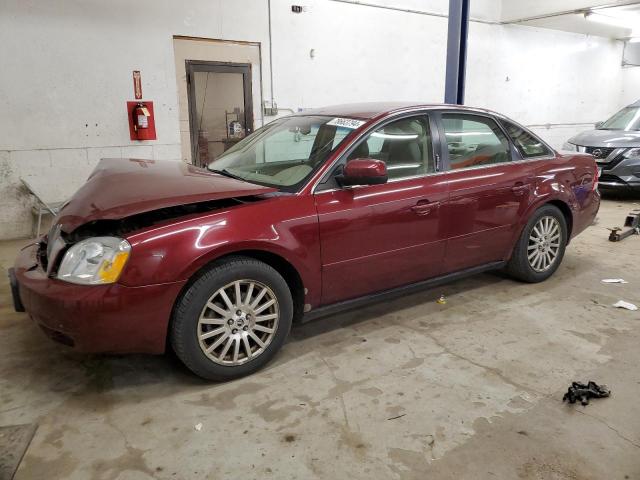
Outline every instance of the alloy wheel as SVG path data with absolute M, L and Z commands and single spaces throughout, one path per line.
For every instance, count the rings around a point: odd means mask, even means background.
M 549 269 L 555 262 L 558 256 L 560 250 L 561 234 L 561 227 L 559 222 L 554 216 L 544 216 L 539 219 L 533 227 L 530 233 L 527 250 L 527 254 L 529 265 L 537 272 L 543 272 Z
M 232 282 L 220 288 L 210 297 L 202 311 L 198 321 L 197 332 L 200 347 L 205 355 L 212 361 L 220 365 L 235 366 L 243 364 L 262 354 L 274 338 L 278 326 L 279 314 L 278 301 L 273 291 L 266 285 L 255 280 L 244 279 Z

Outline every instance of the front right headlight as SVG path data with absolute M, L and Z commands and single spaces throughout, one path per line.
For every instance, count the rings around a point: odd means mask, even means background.
M 574 151 L 578 151 L 577 145 L 567 142 L 566 141 L 563 145 L 562 150 L 571 151 L 576 152 Z
M 72 283 L 88 285 L 107 284 L 116 282 L 124 268 L 130 254 L 131 246 L 126 240 L 115 237 L 93 237 L 81 241 L 69 248 L 64 257 L 58 270 L 57 278 Z

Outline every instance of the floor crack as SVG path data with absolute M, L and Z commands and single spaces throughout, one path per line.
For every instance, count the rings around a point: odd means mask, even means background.
M 544 397 L 550 396 L 549 395 L 518 383 L 512 380 L 506 376 L 498 369 L 484 365 L 455 352 L 450 349 L 431 334 L 408 325 L 403 324 L 401 325 L 430 339 L 446 353 L 454 357 L 469 363 L 475 366 L 491 373 L 499 378 L 506 383 L 518 389 Z
M 618 437 L 636 447 L 636 448 L 640 448 L 640 444 L 637 443 L 622 434 L 615 428 L 610 425 L 603 419 L 599 417 L 585 412 L 578 409 L 579 408 L 574 408 L 574 411 L 580 414 L 585 415 L 596 420 L 604 425 L 609 429 L 615 433 Z
M 351 430 L 348 417 L 346 406 L 344 401 L 344 397 L 341 392 L 338 396 L 340 401 L 344 419 L 347 430 Z M 337 386 L 340 382 L 336 376 L 333 370 L 323 356 L 319 356 L 321 360 L 325 365 L 329 371 L 332 378 Z

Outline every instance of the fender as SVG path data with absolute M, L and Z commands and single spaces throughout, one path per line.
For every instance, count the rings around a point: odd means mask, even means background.
M 297 271 L 308 293 L 306 302 L 317 306 L 321 288 L 320 247 L 317 215 L 312 197 L 291 196 L 274 198 L 246 205 L 195 217 L 135 233 L 127 238 L 132 247 L 131 257 L 118 283 L 128 286 L 138 286 L 174 282 L 184 282 L 206 264 L 225 255 L 250 250 L 263 251 L 282 258 Z
M 191 264 L 187 265 L 181 273 L 181 278 L 188 279 L 192 277 L 196 272 L 206 265 L 220 258 L 230 255 L 237 254 L 242 255 L 243 252 L 251 251 L 265 252 L 279 257 L 288 263 L 296 270 L 302 281 L 303 287 L 308 291 L 304 302 L 316 306 L 320 303 L 321 285 L 321 275 L 319 269 L 314 272 L 309 270 L 308 266 L 299 259 L 291 255 L 291 252 L 277 244 L 267 241 L 248 240 L 222 246 L 206 253 L 194 260 Z
M 570 230 L 567 244 L 574 235 L 571 227 L 575 213 L 579 207 L 572 189 L 567 184 L 568 182 L 562 183 L 554 180 L 553 182 L 545 181 L 534 183 L 533 187 L 530 193 L 531 200 L 526 209 L 520 217 L 519 221 L 515 226 L 511 243 L 511 247 L 505 259 L 509 259 L 516 244 L 530 218 L 536 210 L 546 204 L 554 202 L 560 202 L 568 208 L 563 213 L 569 212 L 570 216 L 567 223 Z

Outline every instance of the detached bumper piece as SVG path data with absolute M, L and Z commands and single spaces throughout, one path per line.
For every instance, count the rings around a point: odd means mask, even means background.
M 579 382 L 572 382 L 572 383 L 567 392 L 563 397 L 563 402 L 567 401 L 572 404 L 579 400 L 582 405 L 585 406 L 589 404 L 589 398 L 602 398 L 609 397 L 611 393 L 609 389 L 604 385 L 599 385 L 592 381 L 589 381 L 587 385 Z
M 620 241 L 634 234 L 640 234 L 640 210 L 634 210 L 627 215 L 624 225 L 625 229 L 618 227 L 612 229 L 609 237 L 609 241 L 615 242 Z
M 25 309 L 20 298 L 19 289 L 19 285 L 16 277 L 14 268 L 10 268 L 8 271 L 8 275 L 10 283 L 11 290 L 14 307 L 16 312 L 25 312 Z

